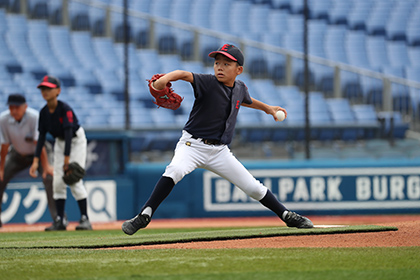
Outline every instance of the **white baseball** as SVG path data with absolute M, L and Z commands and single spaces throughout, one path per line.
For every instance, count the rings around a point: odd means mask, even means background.
M 282 111 L 280 110 L 276 112 L 277 121 L 283 121 L 285 118 L 285 113 Z

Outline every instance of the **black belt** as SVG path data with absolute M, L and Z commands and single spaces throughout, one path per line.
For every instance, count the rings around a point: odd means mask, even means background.
M 204 144 L 211 145 L 220 145 L 222 144 L 220 140 L 212 139 L 204 139 L 199 137 L 193 136 L 191 137 L 194 139 L 201 139 L 201 140 Z

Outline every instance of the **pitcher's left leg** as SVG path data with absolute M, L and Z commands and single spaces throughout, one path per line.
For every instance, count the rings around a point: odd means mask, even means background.
M 275 197 L 271 191 L 264 186 L 261 182 L 254 178 L 252 174 L 242 165 L 230 151 L 226 145 L 220 152 L 216 158 L 215 156 L 206 168 L 214 172 L 232 183 L 243 191 L 248 195 L 253 198 L 272 211 L 290 227 L 307 228 L 312 228 L 313 224 L 309 219 L 298 214 L 290 211 Z

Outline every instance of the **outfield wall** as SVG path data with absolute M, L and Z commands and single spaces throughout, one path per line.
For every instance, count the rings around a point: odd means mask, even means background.
M 398 213 L 420 213 L 420 160 L 359 161 L 277 161 L 249 162 L 243 163 L 253 175 L 268 187 L 288 208 L 307 215 L 367 214 Z M 155 218 L 190 217 L 262 216 L 271 215 L 269 211 L 224 179 L 208 171 L 199 169 L 188 175 L 177 185 L 155 214 Z M 165 165 L 153 164 L 145 165 L 128 165 L 127 173 L 137 186 L 134 205 L 141 206 L 148 197 L 156 182 L 164 171 Z
M 288 208 L 306 215 L 377 214 L 385 214 L 420 213 L 420 160 L 404 160 L 326 161 L 315 160 L 311 161 L 280 161 L 244 162 L 244 164 L 254 176 L 268 187 Z M 267 216 L 274 215 L 224 179 L 206 170 L 197 169 L 182 180 L 163 203 L 155 214 L 154 218 L 191 218 L 214 217 Z M 89 215 L 92 221 L 105 221 L 123 220 L 131 217 L 137 213 L 150 194 L 165 168 L 166 164 L 140 164 L 128 163 L 123 174 L 112 176 L 87 176 L 86 185 L 89 195 L 88 206 Z M 4 196 L 2 217 L 3 223 L 30 223 L 50 221 L 44 188 L 39 179 L 13 180 L 9 185 Z M 70 220 L 78 220 L 80 212 L 69 190 L 66 211 Z

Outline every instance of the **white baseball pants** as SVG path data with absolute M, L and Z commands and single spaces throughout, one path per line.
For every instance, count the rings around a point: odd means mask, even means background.
M 66 185 L 62 178 L 64 174 L 63 168 L 64 162 L 64 155 L 65 141 L 61 139 L 56 138 L 54 146 L 54 165 L 53 188 L 53 196 L 55 200 L 60 199 L 67 199 L 67 194 Z M 87 145 L 87 141 L 84 130 L 81 126 L 76 132 L 76 136 L 72 138 L 71 147 L 70 158 L 70 162 L 77 162 L 81 167 L 85 168 L 86 162 Z M 87 192 L 82 179 L 75 184 L 69 186 L 71 190 L 72 194 L 76 201 L 87 198 Z
M 213 172 L 231 182 L 251 197 L 258 201 L 262 199 L 267 194 L 267 188 L 252 176 L 249 172 L 236 158 L 231 152 L 227 145 L 211 145 L 205 144 L 199 139 L 192 138 L 192 135 L 185 131 L 183 131 L 182 135 L 176 147 L 174 156 L 170 164 L 167 166 L 163 176 L 172 178 L 176 185 L 184 176 L 190 173 L 197 168 L 202 168 Z

